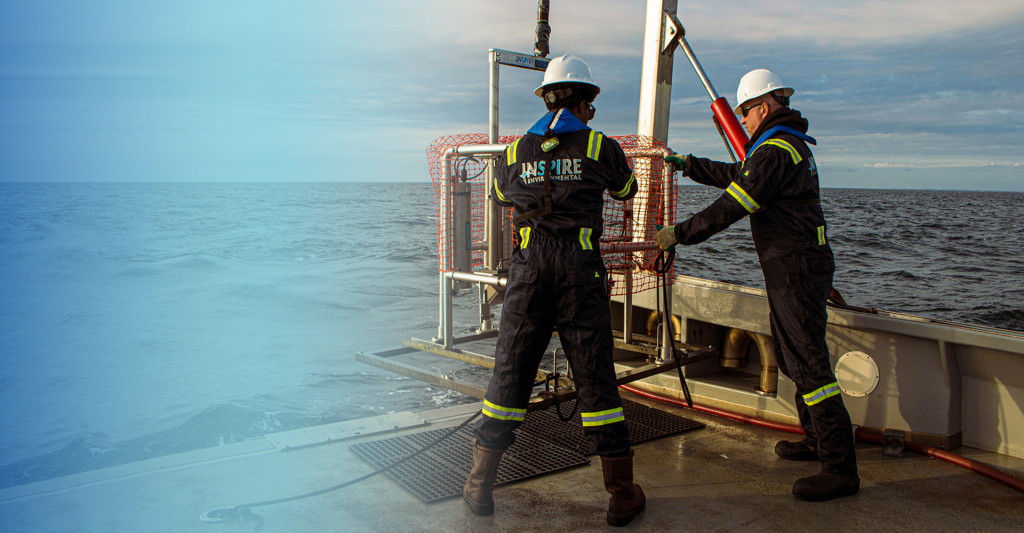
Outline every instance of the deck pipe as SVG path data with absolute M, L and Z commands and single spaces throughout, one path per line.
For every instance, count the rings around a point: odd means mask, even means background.
M 1024 493 L 1024 481 L 991 467 L 941 449 L 912 442 L 905 442 L 903 447 L 911 451 L 950 463 L 980 474 L 1019 491 Z M 802 428 L 797 425 L 771 421 L 694 403 L 693 410 L 780 431 L 796 434 L 805 434 Z M 656 401 L 680 407 L 687 408 L 686 401 L 646 391 L 630 385 L 621 385 L 620 388 L 634 394 Z M 859 441 L 877 445 L 882 445 L 882 436 L 858 432 L 857 436 Z

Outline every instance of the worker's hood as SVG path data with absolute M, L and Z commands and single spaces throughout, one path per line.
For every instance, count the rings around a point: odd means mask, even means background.
M 778 126 L 784 126 L 774 131 L 782 130 L 794 135 L 811 144 L 817 144 L 813 138 L 806 136 L 809 124 L 807 120 L 801 116 L 800 112 L 796 110 L 788 108 L 782 108 L 769 115 L 759 126 L 745 146 L 747 154 L 751 153 L 751 147 L 758 144 L 762 141 L 762 136 L 765 140 L 768 138 L 765 133 Z
M 548 129 L 555 135 L 560 135 L 590 128 L 569 111 L 563 108 L 556 111 L 550 112 L 543 117 L 530 128 L 527 132 L 540 136 L 549 136 Z

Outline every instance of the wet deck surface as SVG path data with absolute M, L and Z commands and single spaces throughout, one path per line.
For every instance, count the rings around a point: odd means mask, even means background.
M 651 402 L 625 393 L 626 397 L 706 423 L 707 428 L 639 445 L 636 450 L 635 476 L 648 495 L 647 510 L 623 530 L 632 531 L 929 531 L 1024 531 L 1024 494 L 950 464 L 910 453 L 903 458 L 884 457 L 880 447 L 861 444 L 857 446 L 862 484 L 859 495 L 821 503 L 800 502 L 790 494 L 793 480 L 818 472 L 818 464 L 783 461 L 773 454 L 774 443 L 791 435 Z M 203 523 L 198 518 L 203 510 L 287 496 L 325 488 L 373 471 L 347 447 L 355 441 L 288 452 L 250 444 L 247 453 L 112 478 L 64 488 L 39 495 L 16 497 L 28 492 L 0 491 L 0 532 L 182 532 L 229 533 L 253 531 L 254 521 Z M 305 500 L 251 509 L 264 518 L 263 532 L 348 531 L 570 531 L 619 530 L 604 524 L 607 495 L 603 489 L 599 460 L 595 457 L 590 465 L 496 489 L 496 515 L 476 518 L 458 498 L 426 505 L 384 476 L 374 477 L 355 486 Z M 445 420 L 424 412 L 424 418 L 434 418 L 431 429 L 455 425 L 466 416 L 450 409 Z

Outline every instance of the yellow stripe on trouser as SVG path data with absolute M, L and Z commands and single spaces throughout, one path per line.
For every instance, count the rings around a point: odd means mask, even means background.
M 588 157 L 596 161 L 599 159 L 599 155 L 604 134 L 591 130 L 589 137 L 587 151 L 587 157 Z
M 624 422 L 623 408 L 618 408 L 597 412 L 581 412 L 582 421 L 583 427 L 590 427 L 610 424 L 618 422 Z
M 522 227 L 520 230 L 520 249 L 525 249 L 529 242 L 531 231 L 531 227 Z
M 806 405 L 814 405 L 828 398 L 839 394 L 840 390 L 837 382 L 833 382 L 810 393 L 802 395 Z
M 526 409 L 514 408 L 499 406 L 485 399 L 482 413 L 488 417 L 502 420 L 521 421 L 525 418 L 526 413 Z
M 635 179 L 633 172 L 631 175 L 626 185 L 622 190 L 615 192 L 611 192 L 612 195 L 620 198 L 626 195 L 629 191 Z
M 733 181 L 726 190 L 732 196 L 750 213 L 760 209 L 760 206 L 739 186 Z
M 825 227 L 820 225 L 817 229 L 818 245 L 822 245 L 826 244 Z
M 593 248 L 590 238 L 591 236 L 592 230 L 591 228 L 581 227 L 580 230 L 579 241 L 583 250 L 592 250 Z

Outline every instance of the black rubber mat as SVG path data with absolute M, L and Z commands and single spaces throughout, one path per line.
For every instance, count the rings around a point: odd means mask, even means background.
M 705 427 L 704 424 L 635 402 L 622 398 L 623 408 L 631 443 L 636 444 Z M 545 410 L 528 413 L 524 423 L 520 429 L 525 430 L 540 438 L 583 454 L 589 454 L 589 444 L 583 432 L 581 416 L 578 412 L 574 414 L 571 425 L 563 422 L 557 417 L 554 406 Z M 575 408 L 575 399 L 559 405 L 562 416 L 568 416 Z
M 562 422 L 552 408 L 528 413 L 524 423 L 516 432 L 515 442 L 503 457 L 498 471 L 497 484 L 509 483 L 590 463 L 584 454 L 589 453 L 589 445 L 583 432 L 580 414 L 576 412 L 570 423 Z M 416 457 L 385 473 L 424 502 L 432 502 L 459 495 L 472 466 L 472 424 L 461 429 L 450 437 Z M 703 424 L 634 402 L 623 399 L 624 412 L 631 440 L 635 444 L 703 427 Z M 353 445 L 349 448 L 376 468 L 383 468 L 431 443 L 451 430 L 446 428 Z M 575 406 L 575 400 L 561 404 L 562 416 L 568 416 Z
M 386 472 L 392 479 L 425 502 L 431 502 L 459 495 L 472 466 L 472 425 L 463 428 L 436 446 Z M 496 481 L 498 485 L 530 478 L 576 466 L 589 464 L 589 460 L 581 454 L 534 436 L 528 432 L 519 430 L 514 444 L 504 455 L 500 464 Z M 350 447 L 354 452 L 377 468 L 383 468 L 408 455 L 446 434 L 451 429 L 445 428 L 411 435 L 358 444 Z

